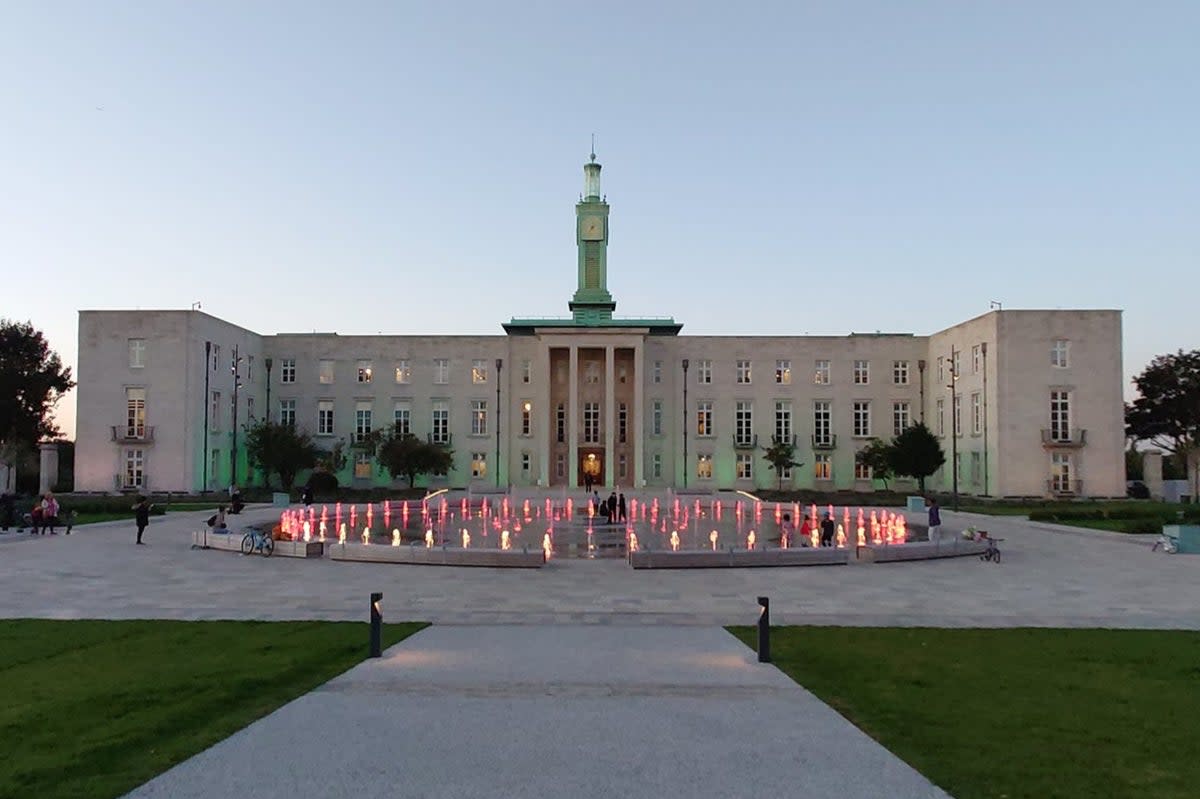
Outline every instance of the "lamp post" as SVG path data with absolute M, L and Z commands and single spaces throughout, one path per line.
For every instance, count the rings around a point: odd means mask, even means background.
M 231 469 L 231 486 L 237 486 L 237 436 L 238 414 L 238 393 L 240 386 L 240 360 L 238 348 L 235 344 L 232 355 L 231 372 L 233 379 L 232 424 Z
M 951 429 L 952 451 L 952 484 L 953 510 L 958 511 L 958 484 L 957 439 L 960 421 L 957 400 L 956 384 L 959 376 L 956 361 L 956 351 L 952 345 L 950 357 L 950 374 L 951 378 L 948 387 L 951 391 L 951 410 L 952 420 Z
M 205 357 L 203 365 L 204 371 L 204 396 L 202 400 L 202 407 L 204 415 L 202 449 L 202 482 L 201 495 L 206 494 L 208 485 L 209 443 L 208 433 L 209 429 L 209 410 L 210 398 L 209 385 L 210 361 L 212 341 L 205 341 Z
M 266 385 L 266 417 L 269 422 L 271 419 L 271 406 L 270 402 L 271 384 L 271 378 L 273 363 L 273 358 L 267 356 L 264 360 L 267 378 Z
M 682 411 L 683 423 L 683 487 L 687 488 L 688 460 L 688 434 L 687 401 L 689 358 L 682 359 L 683 381 L 683 407 Z
M 501 416 L 501 377 L 503 362 L 502 358 L 495 358 L 496 376 L 496 392 L 497 398 L 496 409 L 496 484 L 499 488 L 501 479 L 500 456 Z

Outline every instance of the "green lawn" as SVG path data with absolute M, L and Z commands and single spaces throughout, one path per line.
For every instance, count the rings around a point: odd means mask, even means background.
M 778 667 L 958 799 L 1104 799 L 1193 799 L 1200 791 L 1200 633 L 1170 631 L 1062 630 L 1029 629 L 977 630 L 792 627 L 772 629 L 772 656 Z M 756 630 L 747 627 L 730 630 L 753 648 Z
M 0 678 L 5 698 L 0 704 L 0 797 L 85 797 L 92 799 L 117 797 L 365 659 L 369 632 L 366 623 L 273 622 L 69 621 L 0 620 Z M 384 627 L 384 645 L 392 645 L 426 625 L 401 624 Z

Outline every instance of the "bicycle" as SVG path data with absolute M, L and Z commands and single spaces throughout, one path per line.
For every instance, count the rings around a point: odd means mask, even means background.
M 1006 539 L 999 539 L 988 536 L 986 538 L 988 546 L 984 553 L 980 555 L 980 561 L 990 561 L 999 564 L 1001 560 L 1001 553 L 997 543 Z
M 264 557 L 268 557 L 273 554 L 274 546 L 274 541 L 270 533 L 254 529 L 250 529 L 244 536 L 241 543 L 241 551 L 243 555 L 248 555 L 258 550 Z

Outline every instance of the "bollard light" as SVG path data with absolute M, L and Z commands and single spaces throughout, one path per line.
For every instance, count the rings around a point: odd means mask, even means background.
M 761 595 L 757 600 L 760 607 L 760 611 L 758 623 L 758 661 L 762 663 L 771 663 L 770 650 L 770 631 L 769 598 Z
M 375 658 L 381 657 L 381 637 L 382 618 L 381 603 L 383 595 L 380 591 L 370 594 L 370 657 Z

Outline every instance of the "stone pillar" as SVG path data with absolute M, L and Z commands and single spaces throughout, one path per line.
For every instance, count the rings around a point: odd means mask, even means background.
M 0 493 L 15 494 L 16 467 L 15 463 L 4 460 L 0 460 Z
M 614 462 L 616 458 L 614 445 L 615 441 L 615 381 L 614 346 L 610 344 L 605 347 L 605 428 L 604 432 L 605 452 L 604 462 L 605 468 L 604 480 L 607 487 L 611 488 L 615 486 L 616 471 Z
M 634 401 L 633 418 L 629 427 L 629 433 L 633 436 L 634 450 L 632 478 L 632 485 L 636 488 L 641 488 L 645 486 L 644 467 L 644 437 L 645 433 L 644 412 L 644 342 L 638 341 L 634 348 L 634 368 L 633 372 L 634 388 Z
M 54 442 L 43 442 L 39 445 L 40 453 L 39 495 L 44 494 L 57 488 L 58 474 L 58 444 Z
M 1164 496 L 1163 473 L 1163 452 L 1156 450 L 1147 450 L 1142 453 L 1143 471 L 1143 481 L 1148 488 L 1151 500 L 1162 501 Z
M 549 472 L 551 467 L 551 419 L 554 412 L 551 407 L 550 396 L 551 383 L 553 379 L 549 345 L 542 341 L 539 346 L 534 377 L 536 386 L 533 412 L 535 416 L 536 433 L 538 444 L 538 485 L 544 487 L 550 486 Z
M 569 348 L 567 428 L 568 432 L 568 490 L 574 490 L 579 483 L 578 466 L 578 416 L 579 412 L 578 357 L 578 344 L 571 344 Z

